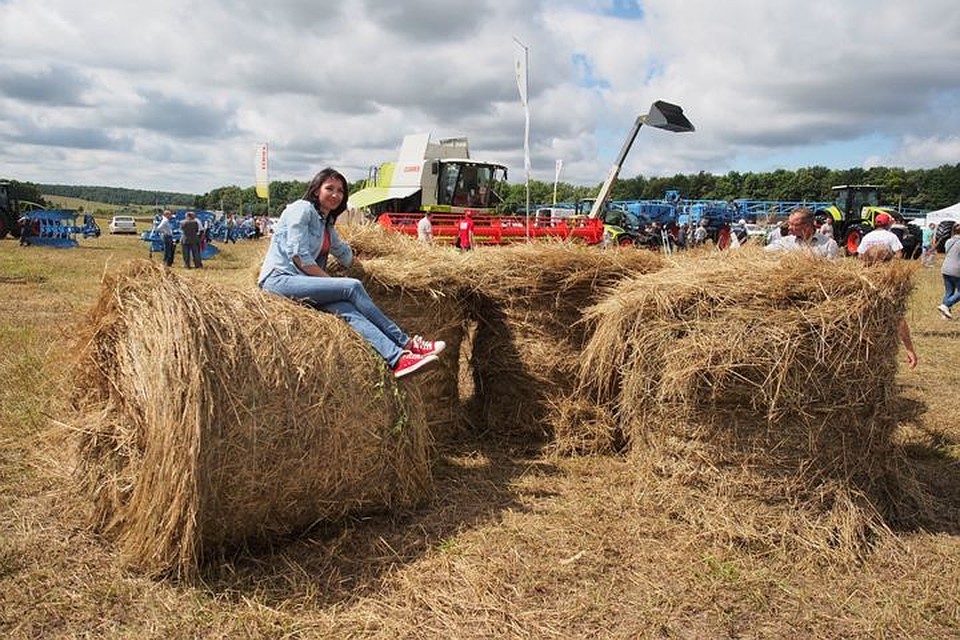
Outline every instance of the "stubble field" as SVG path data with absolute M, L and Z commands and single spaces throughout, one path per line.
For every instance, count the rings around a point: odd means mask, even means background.
M 659 509 L 638 489 L 630 459 L 616 455 L 567 457 L 548 455 L 533 443 L 482 438 L 443 444 L 434 470 L 436 493 L 426 505 L 406 512 L 351 518 L 241 553 L 205 570 L 202 583 L 149 580 L 121 568 L 109 544 L 88 531 L 81 517 L 82 500 L 73 490 L 62 433 L 69 422 L 70 363 L 74 338 L 98 292 L 101 275 L 131 259 L 147 257 L 146 243 L 135 238 L 103 236 L 70 250 L 20 247 L 9 238 L 0 242 L 0 633 L 5 637 L 124 638 L 301 638 L 358 637 L 458 638 L 489 637 L 550 638 L 957 637 L 960 633 L 960 434 L 957 405 L 960 324 L 943 320 L 935 311 L 942 291 L 938 269 L 919 270 L 908 316 L 921 364 L 913 371 L 902 364 L 896 381 L 905 416 L 897 432 L 912 472 L 943 507 L 943 519 L 879 539 L 866 557 L 853 562 L 792 551 L 756 550 L 703 531 L 677 510 Z M 233 287 L 252 287 L 252 269 L 266 245 L 251 240 L 228 246 L 201 271 L 179 271 L 185 276 Z

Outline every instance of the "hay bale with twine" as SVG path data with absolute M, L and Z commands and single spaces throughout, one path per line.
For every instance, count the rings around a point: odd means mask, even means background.
M 411 505 L 430 491 L 429 436 L 415 385 L 397 385 L 377 354 L 340 319 L 252 289 L 230 290 L 184 279 L 143 261 L 105 279 L 81 342 L 74 403 L 79 412 L 77 473 L 82 491 L 91 498 L 91 519 L 96 528 L 115 539 L 125 563 L 153 575 L 196 576 L 202 561 L 222 548 L 305 529 L 316 522 L 335 519 L 349 512 Z
M 594 329 L 579 375 L 582 392 L 596 398 L 637 459 L 642 494 L 690 514 L 680 506 L 740 504 L 735 515 L 716 510 L 698 525 L 712 531 L 731 531 L 721 520 L 741 524 L 730 537 L 783 537 L 789 529 L 780 523 L 764 527 L 787 513 L 793 523 L 803 513 L 807 524 L 794 528 L 792 540 L 855 551 L 873 534 L 884 529 L 884 517 L 901 515 L 925 500 L 911 480 L 900 473 L 900 453 L 893 440 L 897 343 L 896 326 L 903 316 L 915 265 L 900 261 L 867 269 L 856 261 L 826 261 L 798 255 L 774 256 L 745 251 L 720 257 L 681 259 L 671 268 L 629 279 L 585 314 Z M 786 506 L 753 520 L 743 512 L 743 499 L 760 497 L 762 504 Z

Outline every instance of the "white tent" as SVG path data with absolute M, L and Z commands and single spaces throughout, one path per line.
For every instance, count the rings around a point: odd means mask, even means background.
M 930 224 L 931 222 L 938 225 L 943 221 L 948 220 L 956 222 L 960 222 L 960 202 L 939 210 L 928 212 L 924 224 L 925 226 Z

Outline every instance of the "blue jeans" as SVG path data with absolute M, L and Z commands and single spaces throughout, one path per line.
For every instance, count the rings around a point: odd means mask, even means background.
M 958 302 L 960 302 L 960 277 L 952 276 L 943 274 L 945 293 L 941 303 L 949 308 Z
M 359 280 L 345 277 L 317 277 L 302 275 L 291 275 L 274 271 L 263 281 L 262 288 L 272 293 L 306 303 L 313 307 L 336 315 L 342 318 L 374 348 L 391 367 L 395 366 L 410 338 L 376 306 Z

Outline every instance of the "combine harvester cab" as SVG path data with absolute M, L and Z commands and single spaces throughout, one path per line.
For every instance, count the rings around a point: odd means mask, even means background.
M 386 163 L 372 171 L 365 187 L 349 196 L 349 206 L 366 210 L 369 216 L 385 227 L 403 233 L 415 236 L 417 223 L 424 212 L 431 212 L 434 238 L 454 238 L 457 234 L 457 222 L 469 211 L 473 215 L 475 240 L 482 244 L 496 244 L 539 237 L 580 237 L 590 242 L 601 242 L 602 226 L 599 222 L 576 217 L 550 216 L 548 221 L 537 215 L 502 215 L 495 212 L 503 201 L 499 193 L 507 179 L 507 168 L 500 164 L 471 159 L 467 138 L 441 139 L 438 144 L 431 142 L 429 132 L 405 136 L 396 162 Z

